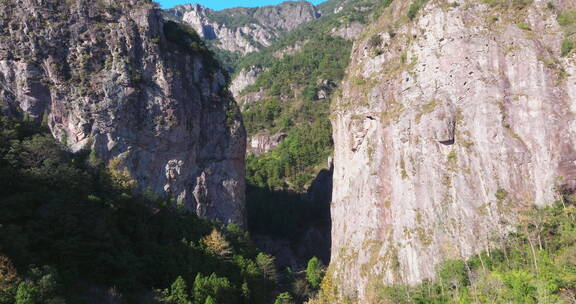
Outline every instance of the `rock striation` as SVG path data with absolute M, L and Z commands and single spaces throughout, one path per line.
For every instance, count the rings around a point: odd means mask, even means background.
M 199 215 L 243 225 L 245 220 L 245 195 L 244 164 L 246 136 L 238 108 L 227 88 L 227 79 L 198 36 L 174 22 L 164 22 L 160 10 L 149 0 L 112 1 L 108 0 L 88 1 L 25 0 L 21 1 L 0 1 L 0 105 L 3 112 L 26 116 L 47 122 L 54 136 L 73 151 L 91 149 L 112 170 L 123 170 L 135 182 L 137 190 L 169 194 L 186 207 Z
M 215 11 L 196 4 L 180 5 L 166 12 L 173 15 L 192 27 L 205 39 L 214 41 L 217 48 L 243 55 L 260 50 L 264 47 L 270 46 L 282 33 L 289 31 L 304 23 L 311 21 L 319 17 L 318 11 L 311 3 L 303 1 L 288 1 L 277 5 L 254 8 L 237 8 Z
M 332 120 L 335 144 L 332 213 L 332 261 L 329 272 L 342 295 L 362 299 L 364 303 L 375 303 L 375 290 L 379 285 L 389 283 L 415 283 L 434 276 L 435 266 L 444 259 L 465 258 L 491 247 L 499 247 L 498 240 L 507 233 L 509 225 L 517 220 L 518 210 L 533 205 L 540 206 L 554 202 L 559 189 L 572 190 L 576 180 L 575 124 L 576 98 L 576 66 L 573 54 L 562 58 L 560 47 L 565 32 L 556 20 L 560 11 L 575 7 L 574 1 L 554 1 L 553 6 L 544 1 L 491 1 L 492 7 L 477 1 L 429 1 L 410 22 L 406 16 L 410 2 L 396 1 L 369 27 L 355 44 L 342 95 L 334 105 Z

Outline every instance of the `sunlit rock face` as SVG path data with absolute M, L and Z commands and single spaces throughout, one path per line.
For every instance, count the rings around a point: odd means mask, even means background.
M 175 7 L 167 12 L 192 27 L 204 38 L 208 40 L 213 40 L 218 48 L 235 53 L 245 54 L 260 50 L 264 47 L 270 46 L 281 34 L 291 30 L 302 24 L 313 20 L 319 17 L 319 13 L 311 3 L 303 1 L 288 1 L 277 5 L 254 8 L 237 8 L 215 11 L 197 4 L 188 4 Z
M 332 118 L 335 145 L 332 214 L 332 263 L 329 270 L 343 295 L 360 298 L 373 303 L 375 286 L 388 283 L 415 283 L 434 275 L 437 263 L 449 258 L 465 258 L 482 250 L 497 246 L 523 207 L 552 203 L 557 197 L 557 189 L 573 189 L 576 175 L 575 150 L 576 71 L 573 54 L 561 58 L 560 47 L 564 32 L 556 20 L 556 11 L 548 9 L 545 1 L 536 1 L 524 8 L 489 7 L 477 1 L 452 1 L 458 5 L 431 0 L 412 21 L 391 23 L 406 14 L 410 2 L 395 1 L 379 20 L 366 29 L 363 38 L 356 42 L 341 97 L 335 102 Z M 574 1 L 557 2 L 556 8 L 574 7 Z

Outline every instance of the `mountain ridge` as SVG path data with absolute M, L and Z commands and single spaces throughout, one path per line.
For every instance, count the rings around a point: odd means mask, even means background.
M 191 4 L 181 5 L 165 11 L 193 28 L 205 39 L 212 42 L 216 48 L 242 55 L 260 50 L 269 45 L 282 34 L 293 29 L 299 25 L 318 18 L 319 14 L 314 5 L 305 1 L 286 1 L 276 5 L 252 8 L 239 7 L 216 11 L 205 7 L 199 4 Z

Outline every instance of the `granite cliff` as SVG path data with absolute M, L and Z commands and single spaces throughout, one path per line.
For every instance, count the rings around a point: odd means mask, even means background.
M 164 21 L 161 12 L 152 2 L 144 0 L 110 1 L 2 0 L 0 4 L 0 99 L 2 112 L 31 118 L 47 124 L 55 138 L 74 151 L 89 150 L 111 170 L 121 172 L 137 190 L 171 195 L 181 204 L 200 215 L 224 221 L 245 224 L 244 199 L 245 195 L 244 162 L 246 136 L 238 108 L 227 88 L 227 78 L 198 35 L 193 31 L 174 22 Z
M 329 273 L 341 296 L 361 299 L 365 303 L 376 303 L 376 287 L 385 284 L 412 284 L 434 276 L 435 266 L 444 259 L 462 259 L 499 244 L 521 209 L 534 205 L 541 206 L 551 203 L 557 198 L 557 191 L 572 191 L 576 181 L 575 120 L 576 64 L 568 42 L 574 21 L 561 15 L 574 10 L 575 1 L 458 1 L 394 1 L 378 20 L 370 25 L 355 44 L 341 95 L 333 105 L 332 119 L 335 150 L 332 210 L 332 255 Z

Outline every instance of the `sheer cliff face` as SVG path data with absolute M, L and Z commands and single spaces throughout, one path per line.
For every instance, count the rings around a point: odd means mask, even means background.
M 0 1 L 0 98 L 2 111 L 15 113 L 22 112 L 37 120 L 46 120 L 54 136 L 73 150 L 93 149 L 102 161 L 114 164 L 115 171 L 127 169 L 140 191 L 151 190 L 157 193 L 168 193 L 188 208 L 203 216 L 244 224 L 244 171 L 245 133 L 237 107 L 226 87 L 226 79 L 215 62 L 196 37 L 173 23 L 163 23 L 159 10 L 146 0 L 114 1 L 66 1 L 26 0 L 22 1 Z
M 195 29 L 204 38 L 208 40 L 214 40 L 217 47 L 232 52 L 243 54 L 254 52 L 271 45 L 273 41 L 277 39 L 281 33 L 292 30 L 301 24 L 314 20 L 319 16 L 316 9 L 311 3 L 301 1 L 297 2 L 285 2 L 278 5 L 255 8 L 237 8 L 220 11 L 214 11 L 199 5 L 182 5 L 168 11 L 168 13 L 174 15 Z
M 396 1 L 356 44 L 342 94 L 334 106 L 333 118 L 335 153 L 331 274 L 344 294 L 371 300 L 373 287 L 383 283 L 413 283 L 434 275 L 434 266 L 446 258 L 464 258 L 484 249 L 498 246 L 498 239 L 506 233 L 507 224 L 515 222 L 517 211 L 532 204 L 544 205 L 555 201 L 556 189 L 572 189 L 576 177 L 575 152 L 576 69 L 573 55 L 560 57 L 560 47 L 564 34 L 556 19 L 558 10 L 574 7 L 574 2 L 554 2 L 555 9 L 547 7 L 546 1 L 536 1 L 526 7 L 487 6 L 475 1 L 457 1 L 459 5 L 431 0 L 412 21 L 390 22 L 400 16 L 406 16 L 408 3 Z

